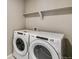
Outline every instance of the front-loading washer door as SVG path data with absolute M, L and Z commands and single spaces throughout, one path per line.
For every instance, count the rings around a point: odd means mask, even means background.
M 27 52 L 27 44 L 26 39 L 22 36 L 23 37 L 19 36 L 15 38 L 14 37 L 13 44 L 14 48 L 18 54 L 23 55 L 25 55 Z
M 31 42 L 29 50 L 31 58 L 34 59 L 60 59 L 58 54 L 54 47 L 49 44 L 48 42 L 41 40 L 36 40 L 32 42 Z

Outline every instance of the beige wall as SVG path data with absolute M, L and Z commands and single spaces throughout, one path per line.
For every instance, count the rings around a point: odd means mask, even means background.
M 49 16 L 45 16 L 43 20 L 42 20 L 38 17 L 26 18 L 26 28 L 28 29 L 32 29 L 33 27 L 37 27 L 40 29 L 38 30 L 50 31 L 55 32 L 59 32 L 64 33 L 66 38 L 68 38 L 71 43 L 72 39 L 72 14 L 67 14 L 63 15 L 59 15 Z M 43 10 L 47 10 L 59 8 L 67 7 L 71 7 L 72 5 L 72 1 L 70 0 L 27 0 L 26 3 L 25 9 L 26 7 L 25 12 L 27 13 L 39 11 Z
M 26 0 L 26 6 L 25 7 L 26 11 L 25 12 L 29 13 L 30 12 L 34 12 L 44 10 L 56 9 L 57 8 L 68 7 L 72 6 L 72 0 Z
M 23 17 L 24 9 L 24 0 L 8 0 L 8 7 L 7 5 L 8 10 L 7 15 L 8 13 L 7 19 L 8 17 L 7 22 L 8 22 L 7 26 L 8 26 L 7 28 L 8 32 L 7 30 L 8 34 L 6 35 L 8 35 L 7 44 L 8 48 L 7 46 L 7 54 L 9 55 L 12 51 L 12 39 L 13 31 L 19 29 L 25 28 L 25 18 Z

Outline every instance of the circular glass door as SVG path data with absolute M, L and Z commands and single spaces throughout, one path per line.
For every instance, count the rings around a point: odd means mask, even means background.
M 36 47 L 35 45 L 34 51 L 34 55 L 35 55 L 37 59 L 52 59 L 52 56 L 48 49 L 41 45 L 37 45 Z
M 34 59 L 60 59 L 58 54 L 54 47 L 49 44 L 48 42 L 41 40 L 34 40 L 36 41 L 32 41 L 29 48 L 31 48 L 29 50 L 31 58 Z
M 21 38 L 17 38 L 16 43 L 17 48 L 21 51 L 23 51 L 25 49 L 25 45 L 22 39 Z
M 27 42 L 25 38 L 23 37 L 25 36 L 16 36 L 18 37 L 14 38 L 13 42 L 14 50 L 16 50 L 17 53 L 21 55 L 25 55 L 27 52 Z

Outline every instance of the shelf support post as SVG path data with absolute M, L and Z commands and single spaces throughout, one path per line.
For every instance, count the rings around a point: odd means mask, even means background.
M 43 20 L 43 15 L 42 11 L 39 11 L 40 18 Z

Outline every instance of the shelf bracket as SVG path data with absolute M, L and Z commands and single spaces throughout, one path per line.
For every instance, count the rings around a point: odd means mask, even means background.
M 43 15 L 42 11 L 39 11 L 40 19 L 44 20 L 43 19 Z

